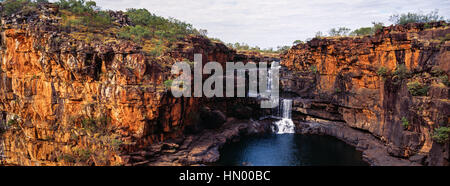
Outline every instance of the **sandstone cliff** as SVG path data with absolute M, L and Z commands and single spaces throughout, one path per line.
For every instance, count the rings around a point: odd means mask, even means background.
M 108 40 L 89 41 L 76 36 L 84 34 L 88 31 L 71 30 L 61 26 L 60 10 L 53 4 L 40 4 L 37 13 L 32 14 L 21 12 L 15 15 L 2 17 L 0 40 L 1 44 L 0 83 L 0 148 L 1 162 L 5 164 L 20 165 L 123 165 L 129 163 L 130 153 L 141 150 L 151 144 L 184 135 L 186 127 L 197 128 L 199 109 L 211 101 L 198 98 L 184 98 L 176 99 L 171 96 L 163 82 L 173 78 L 170 74 L 170 67 L 174 62 L 184 60 L 193 61 L 193 53 L 202 53 L 204 62 L 209 61 L 225 62 L 234 60 L 236 53 L 221 43 L 216 43 L 200 36 L 188 36 L 172 44 L 173 50 L 157 57 L 151 56 L 144 52 L 141 46 L 131 41 L 119 39 L 107 31 L 102 33 L 108 35 Z M 117 28 L 131 24 L 125 15 L 120 12 L 109 11 Z M 226 111 L 226 102 L 222 110 Z
M 307 120 L 313 118 L 331 121 L 344 122 L 349 127 L 370 133 L 387 146 L 389 155 L 403 159 L 407 159 L 425 165 L 448 165 L 449 157 L 449 150 L 448 141 L 442 144 L 432 139 L 433 133 L 436 128 L 448 126 L 450 111 L 448 74 L 450 74 L 450 46 L 449 37 L 450 29 L 444 21 L 428 24 L 412 24 L 386 27 L 372 36 L 352 38 L 348 37 L 336 38 L 316 38 L 304 44 L 300 44 L 293 47 L 283 56 L 282 65 L 286 67 L 288 71 L 283 72 L 282 85 L 284 91 L 294 93 L 300 98 L 294 104 L 295 114 L 298 120 Z

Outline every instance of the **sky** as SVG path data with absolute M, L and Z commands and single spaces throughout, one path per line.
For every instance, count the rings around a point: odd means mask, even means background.
M 382 22 L 386 25 L 392 24 L 389 20 L 389 15 L 410 12 L 418 12 L 427 13 L 438 8 L 439 14 L 450 20 L 450 0 L 95 0 L 102 9 L 121 10 L 128 8 L 145 8 L 159 16 L 175 18 L 190 23 L 197 29 L 207 29 L 209 37 L 218 38 L 227 43 L 243 42 L 253 46 L 258 46 L 262 48 L 266 48 L 292 44 L 296 40 L 305 40 L 313 37 L 318 30 L 326 34 L 331 28 L 343 26 L 352 29 L 369 26 L 373 21 Z

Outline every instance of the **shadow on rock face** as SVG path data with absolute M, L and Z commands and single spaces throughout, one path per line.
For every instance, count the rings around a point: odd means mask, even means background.
M 251 118 L 253 113 L 253 109 L 251 107 L 247 106 L 243 106 L 239 107 L 234 107 L 234 110 L 232 111 L 232 115 L 239 119 L 249 119 Z
M 226 119 L 227 119 L 225 114 L 218 110 L 215 110 L 211 111 L 208 109 L 203 110 L 203 108 L 200 115 L 201 116 L 202 122 L 202 126 L 207 129 L 213 129 L 221 127 L 226 121 Z
M 185 133 L 190 134 L 197 134 L 203 130 L 204 129 L 215 129 L 221 127 L 227 120 L 227 119 L 226 115 L 222 112 L 218 110 L 213 110 L 208 107 L 204 107 L 199 110 L 198 116 L 199 116 L 198 120 L 194 123 L 185 127 Z

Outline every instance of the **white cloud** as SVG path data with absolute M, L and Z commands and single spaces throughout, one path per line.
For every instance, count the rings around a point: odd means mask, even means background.
M 153 13 L 166 17 L 173 17 L 191 23 L 197 28 L 208 29 L 209 36 L 219 38 L 226 42 L 242 42 L 263 47 L 275 47 L 279 45 L 290 45 L 295 40 L 299 39 L 303 40 L 314 36 L 315 32 L 320 31 L 325 33 L 332 27 L 345 26 L 353 29 L 365 26 L 370 26 L 372 21 L 379 21 L 389 24 L 389 15 L 396 13 L 415 12 L 419 11 L 428 12 L 439 8 L 439 13 L 447 18 L 450 18 L 450 0 L 366 0 L 322 0 L 318 1 L 306 0 L 183 0 L 96 0 L 97 4 L 105 9 L 122 10 L 129 8 L 145 8 Z

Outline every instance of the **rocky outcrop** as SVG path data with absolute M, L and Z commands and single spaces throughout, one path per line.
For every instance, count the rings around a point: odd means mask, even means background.
M 445 22 L 438 22 L 425 24 L 413 24 L 385 27 L 373 36 L 369 36 L 352 38 L 348 37 L 334 38 L 316 38 L 304 44 L 296 45 L 283 56 L 282 64 L 286 69 L 282 74 L 282 87 L 284 91 L 293 93 L 302 98 L 294 102 L 294 116 L 299 120 L 304 120 L 309 117 L 318 118 L 331 121 L 344 122 L 349 127 L 368 132 L 384 144 L 389 155 L 404 159 L 414 160 L 419 156 L 424 157 L 423 165 L 449 165 L 449 150 L 448 143 L 440 144 L 434 141 L 431 137 L 435 128 L 448 126 L 450 111 L 448 76 L 450 72 L 450 44 L 448 40 L 450 29 Z M 416 84 L 424 92 L 418 94 Z
M 86 129 L 91 124 L 97 123 L 101 120 L 105 120 L 111 131 L 106 131 L 105 141 L 123 141 L 127 138 L 141 138 L 152 133 L 152 126 L 157 125 L 158 111 L 165 89 L 161 86 L 164 76 L 158 67 L 135 46 L 128 42 L 106 45 L 87 44 L 59 36 L 55 32 L 38 30 L 28 30 L 12 28 L 6 28 L 2 33 L 3 48 L 2 52 L 1 95 L 2 124 L 11 128 L 3 136 L 6 150 L 5 154 L 7 162 L 23 165 L 49 165 L 56 164 L 57 159 L 73 152 L 75 147 L 87 151 L 96 151 L 95 146 L 98 141 L 89 141 L 92 136 L 104 136 L 100 131 L 94 130 L 86 132 L 77 130 Z M 115 158 L 107 162 L 122 162 L 116 153 L 107 158 Z
M 0 152 L 2 164 L 25 165 L 120 165 L 129 164 L 129 154 L 148 149 L 151 144 L 158 144 L 191 133 L 201 132 L 206 127 L 198 121 L 198 114 L 203 106 L 209 106 L 213 117 L 220 117 L 223 121 L 217 122 L 212 128 L 222 126 L 228 116 L 233 116 L 228 111 L 236 104 L 250 100 L 222 101 L 220 109 L 209 105 L 217 101 L 200 98 L 173 98 L 163 82 L 172 79 L 169 68 L 174 62 L 193 58 L 193 53 L 202 53 L 205 61 L 216 61 L 220 62 L 233 61 L 235 53 L 222 44 L 214 43 L 203 37 L 197 36 L 189 36 L 179 41 L 171 52 L 158 57 L 152 57 L 142 51 L 142 47 L 130 41 L 118 39 L 106 42 L 96 41 L 88 42 L 74 37 L 70 30 L 60 26 L 57 6 L 50 4 L 40 4 L 36 13 L 30 15 L 18 14 L 2 18 L 1 42 L 0 87 L 0 136 L 2 147 Z M 123 26 L 132 25 L 122 12 L 110 12 L 112 21 Z
M 204 165 L 210 165 L 217 161 L 220 156 L 219 150 L 225 143 L 236 141 L 242 136 L 249 135 L 257 135 L 271 132 L 271 122 L 265 121 L 238 120 L 234 118 L 230 118 L 219 128 L 203 130 L 200 134 L 190 134 L 169 140 L 162 143 L 153 144 L 147 147 L 147 149 L 133 153 L 126 157 L 130 159 L 129 165 L 138 166 L 142 166 L 146 165 L 153 166 L 169 166 Z
M 262 54 L 262 53 L 255 51 L 237 51 L 237 52 L 234 59 L 236 60 L 234 61 L 241 61 L 246 62 L 250 61 L 255 62 L 267 62 L 280 61 L 280 57 L 279 54 L 271 53 Z

